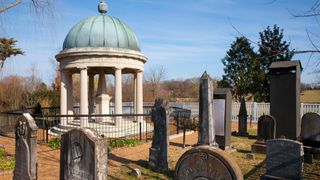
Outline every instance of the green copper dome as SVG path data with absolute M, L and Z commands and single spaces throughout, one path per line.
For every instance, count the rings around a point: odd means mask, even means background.
M 83 20 L 76 24 L 69 32 L 64 41 L 63 50 L 68 49 L 74 48 L 89 47 L 102 47 L 115 48 L 128 49 L 138 51 L 140 51 L 140 47 L 139 42 L 135 34 L 126 24 L 122 22 L 118 19 L 110 16 L 104 15 L 100 15 L 98 16 L 90 17 Z

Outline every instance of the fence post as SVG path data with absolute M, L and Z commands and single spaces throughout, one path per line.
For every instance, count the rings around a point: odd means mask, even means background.
M 139 139 L 141 142 L 142 138 L 142 125 L 140 121 L 139 123 Z
M 148 128 L 147 130 L 148 125 L 147 127 L 148 123 L 144 123 L 146 124 L 146 132 L 145 130 L 146 134 L 145 132 L 146 136 L 146 143 L 148 140 Z
M 301 119 L 304 113 L 304 103 L 300 103 L 300 115 Z
M 180 116 L 180 112 L 176 112 L 178 113 L 177 119 L 177 123 L 176 121 L 177 125 L 176 130 L 177 134 L 179 134 L 179 124 Z
M 45 142 L 48 143 L 48 128 L 49 130 L 48 125 L 48 119 L 46 119 L 45 122 L 46 134 L 46 138 Z
M 186 146 L 185 144 L 186 136 L 185 138 L 186 134 L 186 122 L 185 124 L 186 118 L 184 118 L 183 125 L 184 125 L 183 130 L 183 148 L 187 147 Z
M 257 104 L 255 101 L 253 104 L 253 121 L 256 121 L 257 119 Z

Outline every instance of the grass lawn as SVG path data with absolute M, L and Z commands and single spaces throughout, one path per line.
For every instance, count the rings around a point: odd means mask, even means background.
M 304 90 L 306 91 L 301 92 L 300 97 L 301 102 L 304 103 L 320 103 L 320 90 Z

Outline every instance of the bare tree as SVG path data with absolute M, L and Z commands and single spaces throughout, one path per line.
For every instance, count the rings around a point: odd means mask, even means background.
M 145 82 L 146 86 L 147 86 L 146 91 L 150 91 L 152 96 L 153 101 L 156 97 L 160 96 L 159 95 L 161 82 L 162 81 L 165 79 L 166 75 L 166 71 L 164 67 L 162 66 L 155 66 L 149 69 L 148 69 L 144 75 Z
M 44 12 L 48 10 L 51 6 L 51 4 L 50 0 L 29 0 L 29 2 L 36 12 Z M 28 2 L 28 0 L 24 0 L 24 1 L 20 0 L 0 0 L 0 14 L 21 4 L 22 4 L 23 1 Z

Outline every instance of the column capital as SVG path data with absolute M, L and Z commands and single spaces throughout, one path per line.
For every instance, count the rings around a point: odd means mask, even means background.
M 115 70 L 121 70 L 125 68 L 122 66 L 116 66 L 112 68 Z
M 81 70 L 80 71 L 89 69 L 86 67 L 81 67 L 77 69 Z

